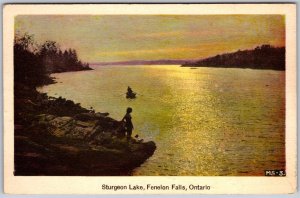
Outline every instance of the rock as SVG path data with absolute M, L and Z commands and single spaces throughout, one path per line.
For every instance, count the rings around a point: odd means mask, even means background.
M 108 113 L 94 113 L 81 107 L 72 101 L 61 98 L 48 98 L 34 90 L 29 89 L 25 91 L 20 90 L 18 91 L 20 98 L 15 99 L 15 157 L 15 170 L 14 175 L 31 175 L 35 176 L 40 175 L 55 175 L 59 176 L 66 175 L 74 176 L 78 175 L 87 176 L 105 175 L 109 176 L 118 175 L 128 175 L 135 168 L 140 165 L 153 154 L 156 148 L 154 142 L 140 142 L 132 137 L 128 142 L 126 137 L 118 135 L 124 128 L 122 123 L 108 117 Z
M 129 143 L 124 139 L 115 138 L 113 142 L 109 141 L 105 144 L 98 145 L 94 144 L 89 144 L 83 141 L 77 140 L 71 141 L 60 139 L 61 138 L 50 137 L 45 141 L 41 141 L 43 137 L 32 138 L 17 136 L 15 138 L 15 175 L 47 175 L 51 176 L 72 175 L 72 176 L 105 175 L 109 176 L 114 175 L 126 175 L 134 168 L 138 166 L 151 156 L 156 148 L 154 142 L 142 143 Z M 113 140 L 108 135 L 104 135 L 104 139 L 109 140 Z
M 91 133 L 93 131 L 93 127 L 86 127 L 76 126 L 66 134 L 66 137 L 74 139 L 86 139 L 86 137 L 88 137 Z
M 58 137 L 62 137 L 66 135 L 72 128 L 73 130 L 73 122 L 74 120 L 70 117 L 57 117 L 52 120 L 49 121 L 49 128 L 50 128 L 49 132 L 53 135 Z
M 57 148 L 66 152 L 68 152 L 76 154 L 81 150 L 77 147 L 68 145 L 60 144 L 52 144 L 52 146 L 57 147 Z
M 75 115 L 75 119 L 82 121 L 86 121 L 95 120 L 98 118 L 94 115 L 96 114 L 90 113 L 83 113 Z
M 95 115 L 97 118 L 106 117 L 110 114 L 106 112 L 107 113 L 102 113 L 98 112 L 96 113 L 95 114 Z
M 76 121 L 76 125 L 83 127 L 83 128 L 88 127 L 94 127 L 95 125 L 95 123 L 93 122 L 88 122 Z
M 73 120 L 71 117 L 58 117 L 54 118 L 55 119 L 49 121 L 49 124 L 53 126 L 58 128 L 66 125 Z
M 109 131 L 106 126 L 103 127 L 104 123 L 102 122 L 99 126 L 99 122 L 94 120 L 90 121 L 83 122 L 83 121 L 76 120 L 70 117 L 57 117 L 53 118 L 53 116 L 44 114 L 39 116 L 41 122 L 45 123 L 45 120 L 49 120 L 48 125 L 50 133 L 51 134 L 58 137 L 64 137 L 74 139 L 85 139 L 93 137 L 93 138 L 100 139 L 98 140 L 103 139 L 102 135 L 99 133 L 102 132 Z M 95 133 L 97 133 L 101 135 L 97 138 Z M 111 137 L 112 133 L 110 132 L 107 136 Z
M 45 114 L 40 114 L 39 116 L 38 114 L 38 119 L 41 121 L 50 121 L 54 119 L 55 118 L 57 118 L 53 115 Z

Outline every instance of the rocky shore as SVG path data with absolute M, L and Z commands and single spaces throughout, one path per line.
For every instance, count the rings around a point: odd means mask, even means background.
M 109 176 L 118 175 L 130 175 L 133 169 L 139 166 L 153 154 L 156 148 L 155 143 L 151 141 L 146 143 L 142 139 L 132 138 L 128 140 L 122 135 L 123 126 L 120 122 L 108 117 L 108 113 L 101 113 L 86 109 L 70 100 L 62 98 L 54 98 L 38 92 L 34 89 L 17 84 L 15 86 L 15 142 L 14 146 L 15 152 L 15 175 L 43 175 L 60 176 L 64 175 L 75 176 L 90 176 L 105 175 Z

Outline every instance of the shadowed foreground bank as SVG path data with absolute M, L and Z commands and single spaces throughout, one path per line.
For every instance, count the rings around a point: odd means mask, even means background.
M 87 175 L 130 175 L 132 170 L 139 166 L 153 154 L 156 148 L 154 141 L 144 142 L 132 138 L 128 142 L 125 137 L 120 137 L 119 133 L 122 129 L 119 122 L 107 116 L 107 114 L 95 113 L 81 107 L 72 101 L 61 98 L 53 98 L 38 92 L 34 89 L 16 84 L 15 87 L 15 143 L 14 147 L 15 151 L 15 175 L 68 175 L 72 176 Z

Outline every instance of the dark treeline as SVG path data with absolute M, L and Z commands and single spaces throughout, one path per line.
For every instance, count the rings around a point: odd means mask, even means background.
M 53 176 L 97 176 L 130 175 L 133 169 L 138 167 L 154 153 L 156 146 L 154 142 L 145 142 L 136 138 L 124 139 L 122 135 L 125 130 L 121 122 L 108 117 L 108 113 L 102 113 L 81 107 L 79 103 L 65 99 L 61 97 L 57 98 L 47 96 L 47 94 L 38 92 L 35 88 L 53 82 L 49 74 L 55 72 L 74 71 L 90 69 L 88 64 L 84 64 L 79 61 L 75 50 L 71 49 L 62 51 L 55 42 L 48 41 L 41 45 L 37 45 L 34 41 L 31 35 L 26 34 L 22 36 L 16 36 L 14 43 L 14 133 L 14 176 L 38 176 L 42 175 Z
M 181 66 L 209 67 L 213 67 L 234 68 L 243 68 L 262 69 L 285 70 L 285 47 L 274 47 L 270 45 L 263 45 L 251 50 L 242 50 L 244 51 L 238 50 L 237 52 L 218 55 L 190 63 L 187 63 Z
M 26 33 L 23 35 L 16 34 L 14 41 L 14 77 L 15 83 L 21 83 L 28 86 L 33 87 L 48 84 L 54 82 L 52 78 L 49 75 L 53 73 L 72 71 L 91 70 L 88 63 L 82 63 L 78 58 L 76 50 L 70 49 L 62 51 L 59 46 L 55 41 L 47 41 L 40 45 L 35 42 L 33 36 Z

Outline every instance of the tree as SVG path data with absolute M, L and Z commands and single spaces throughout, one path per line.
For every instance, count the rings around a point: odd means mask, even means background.
M 22 83 L 28 86 L 34 87 L 54 82 L 50 76 L 51 73 L 60 72 L 72 71 L 87 70 L 91 69 L 88 65 L 84 64 L 80 61 L 78 59 L 77 53 L 75 49 L 68 49 L 63 52 L 60 48 L 58 43 L 54 41 L 46 41 L 41 45 L 37 45 L 34 40 L 34 36 L 27 33 L 23 34 L 25 35 L 16 34 L 14 41 L 14 77 L 16 83 Z
M 14 78 L 15 82 L 24 84 L 31 87 L 35 87 L 40 85 L 50 80 L 49 75 L 47 74 L 45 66 L 42 64 L 42 60 L 36 50 L 38 50 L 34 44 L 34 39 L 33 35 L 26 34 L 22 36 L 16 34 L 14 41 Z

